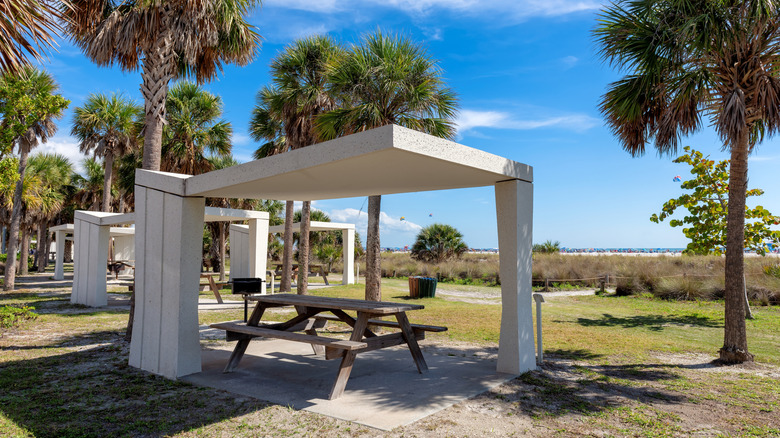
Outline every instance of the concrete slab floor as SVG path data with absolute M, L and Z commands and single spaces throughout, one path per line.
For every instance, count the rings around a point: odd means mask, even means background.
M 202 372 L 183 377 L 182 380 L 198 385 L 210 387 L 358 423 L 382 430 L 390 430 L 416 421 L 506 382 L 517 376 L 496 372 L 496 360 L 436 354 L 423 350 L 430 371 L 424 374 L 418 373 L 408 349 L 401 346 L 358 354 L 343 396 L 335 400 L 327 399 L 337 374 L 340 360 L 327 361 L 322 357 L 314 355 L 311 346 L 302 343 L 279 340 L 252 340 L 241 363 L 234 372 L 227 374 L 222 373 L 235 343 L 219 348 L 203 343 Z M 209 330 L 201 330 L 202 338 L 214 338 Z

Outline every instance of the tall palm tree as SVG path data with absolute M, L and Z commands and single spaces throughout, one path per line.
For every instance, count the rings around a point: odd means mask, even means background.
M 66 27 L 72 38 L 88 57 L 99 65 L 119 65 L 124 71 L 136 71 L 140 66 L 142 70 L 141 92 L 145 100 L 144 154 L 143 169 L 160 170 L 163 129 L 166 119 L 166 101 L 170 80 L 187 77 L 196 79 L 200 83 L 213 79 L 226 63 L 245 65 L 252 61 L 261 38 L 245 18 L 261 0 L 175 0 L 163 1 L 131 0 L 119 2 L 112 0 L 73 0 L 73 8 L 65 11 Z
M 256 98 L 257 103 L 251 114 L 249 130 L 250 136 L 256 141 L 265 142 L 254 152 L 253 157 L 259 159 L 284 152 L 290 149 L 286 137 L 281 112 L 275 103 L 281 100 L 278 88 L 266 86 L 259 91 Z M 292 231 L 293 227 L 292 217 L 294 210 L 294 200 L 287 200 L 285 207 L 285 216 L 282 249 L 282 274 L 279 288 L 280 292 L 289 292 L 292 288 L 291 282 L 293 249 Z
M 84 169 L 84 176 L 77 174 L 73 175 L 72 181 L 76 189 L 73 198 L 80 209 L 95 211 L 99 210 L 103 197 L 104 183 L 104 170 L 102 165 L 94 158 L 86 158 L 81 162 Z
M 660 154 L 675 152 L 682 136 L 698 131 L 702 125 L 702 117 L 707 115 L 731 157 L 727 227 L 725 279 L 725 322 L 724 345 L 719 351 L 721 360 L 728 363 L 750 361 L 754 358 L 748 351 L 744 303 L 744 268 L 743 255 L 748 155 L 766 134 L 770 136 L 780 131 L 780 13 L 778 0 L 728 0 L 716 2 L 673 0 L 618 1 L 603 11 L 594 32 L 601 54 L 606 61 L 628 72 L 626 77 L 609 85 L 601 103 L 601 109 L 610 127 L 625 149 L 634 156 L 644 154 L 646 143 L 652 143 Z
M 138 125 L 137 121 L 143 116 L 142 108 L 130 99 L 114 93 L 110 96 L 103 94 L 92 94 L 88 96 L 83 106 L 75 108 L 71 134 L 80 142 L 79 147 L 81 153 L 88 154 L 93 151 L 95 157 L 102 157 L 104 161 L 104 182 L 102 211 L 111 212 L 111 192 L 115 159 L 120 158 L 138 147 L 136 130 Z
M 48 230 L 50 222 L 63 208 L 66 202 L 66 195 L 73 169 L 72 163 L 65 157 L 59 154 L 44 153 L 32 155 L 29 160 L 25 178 L 33 178 L 38 180 L 41 187 L 42 196 L 40 205 L 36 208 L 27 207 L 26 216 L 28 216 L 29 223 L 37 225 L 38 233 L 37 238 L 38 246 L 35 263 L 39 272 L 43 272 L 48 258 L 49 238 Z
M 23 126 L 30 126 L 23 134 L 14 139 L 19 153 L 19 179 L 16 184 L 12 209 L 8 248 L 8 253 L 12 255 L 7 261 L 3 290 L 13 290 L 15 283 L 15 257 L 20 228 L 22 208 L 22 195 L 25 171 L 27 166 L 29 152 L 40 143 L 45 143 L 57 130 L 54 120 L 61 117 L 64 107 L 56 104 L 43 114 L 28 114 L 10 117 L 24 117 Z M 30 67 L 25 67 L 19 74 L 5 74 L 0 80 L 14 88 L 30 96 L 32 101 L 39 96 L 54 96 L 58 90 L 58 86 L 51 75 L 46 72 Z M 2 121 L 3 125 L 10 123 L 18 122 L 18 120 L 9 120 L 7 114 Z
M 345 53 L 342 47 L 329 37 L 317 36 L 296 40 L 271 62 L 271 70 L 274 86 L 266 95 L 262 89 L 255 113 L 258 117 L 263 114 L 263 99 L 267 99 L 267 112 L 269 120 L 274 120 L 280 124 L 284 132 L 284 148 L 292 150 L 318 143 L 320 139 L 314 127 L 314 120 L 321 114 L 334 108 L 336 104 L 335 100 L 327 91 L 326 73 L 328 65 L 343 57 Z M 299 272 L 308 273 L 309 256 L 309 221 L 310 201 L 304 200 L 302 209 L 301 234 L 299 249 Z M 291 260 L 292 232 L 292 208 L 288 205 L 285 217 L 285 250 L 283 261 L 282 281 L 286 281 L 291 275 Z M 308 280 L 306 275 L 299 275 L 297 292 L 302 295 L 307 292 Z
M 230 155 L 232 128 L 230 123 L 220 119 L 222 115 L 222 101 L 220 97 L 204 90 L 195 83 L 183 81 L 171 87 L 167 101 L 168 124 L 163 131 L 163 162 L 160 168 L 164 171 L 196 175 L 214 170 L 214 163 L 207 154 L 225 157 Z
M 28 63 L 27 54 L 41 62 L 43 51 L 54 47 L 54 34 L 59 33 L 62 29 L 59 21 L 62 17 L 62 11 L 56 2 L 45 0 L 6 0 L 0 10 L 0 69 L 5 72 L 18 73 Z M 69 8 L 69 2 L 59 1 L 65 8 Z
M 403 37 L 384 35 L 380 30 L 373 34 L 366 36 L 360 45 L 354 47 L 342 62 L 333 64 L 328 76 L 331 93 L 343 99 L 343 106 L 320 116 L 317 121 L 318 131 L 325 140 L 390 124 L 396 124 L 440 137 L 452 139 L 456 132 L 453 120 L 457 113 L 457 99 L 455 93 L 446 87 L 439 63 L 430 57 L 422 47 Z M 381 297 L 381 269 L 379 223 L 381 195 L 369 196 L 368 209 L 368 226 L 366 240 L 366 299 L 380 301 Z

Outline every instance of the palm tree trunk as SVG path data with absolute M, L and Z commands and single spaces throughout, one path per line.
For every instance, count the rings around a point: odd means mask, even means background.
M 25 276 L 29 274 L 28 264 L 28 260 L 30 245 L 31 238 L 30 231 L 27 226 L 21 225 L 20 250 L 20 258 L 18 271 L 20 276 Z
M 46 240 L 46 221 L 42 221 L 38 224 L 37 241 L 36 262 L 37 268 L 37 272 L 41 273 L 45 272 L 45 261 L 47 258 L 48 252 L 48 248 Z
M 365 296 L 366 300 L 377 301 L 381 301 L 381 255 L 380 246 L 379 223 L 381 200 L 381 195 L 369 196 L 368 205 L 368 224 L 366 240 L 366 268 L 365 272 L 366 280 Z
M 144 58 L 141 91 L 145 101 L 144 149 L 143 162 L 143 169 L 160 171 L 161 162 L 161 152 L 162 132 L 165 121 L 165 106 L 169 82 L 173 76 L 175 61 L 172 43 L 172 30 L 168 23 L 169 8 L 164 7 L 161 28 L 163 29 L 153 47 L 149 50 Z
M 283 241 L 282 273 L 280 283 L 280 292 L 290 292 L 291 290 L 292 263 L 293 253 L 293 244 L 294 238 L 292 228 L 293 230 L 294 210 L 294 201 L 286 201 Z
M 309 246 L 310 240 L 310 211 L 311 201 L 304 201 L 302 206 L 299 245 L 299 270 L 297 290 L 297 294 L 306 294 L 308 290 L 309 256 L 310 250 Z
M 68 239 L 66 239 L 64 243 L 64 254 L 63 261 L 68 263 L 72 263 L 73 261 L 73 241 Z
M 113 155 L 110 151 L 106 153 L 104 160 L 104 184 L 102 206 L 102 212 L 111 212 L 111 192 L 113 172 L 113 167 L 114 159 Z
M 19 179 L 17 182 L 14 193 L 9 236 L 7 247 L 8 251 L 8 255 L 6 263 L 3 290 L 13 290 L 15 285 L 16 267 L 16 254 L 18 247 L 21 219 L 23 182 L 27 163 L 28 151 L 22 147 L 20 151 L 19 166 Z
M 745 133 L 731 149 L 731 154 L 729 186 L 725 275 L 725 317 L 724 346 L 719 350 L 720 360 L 726 363 L 740 363 L 753 360 L 753 355 L 748 352 L 745 316 L 744 238 L 745 213 L 748 161 L 748 142 L 747 129 Z

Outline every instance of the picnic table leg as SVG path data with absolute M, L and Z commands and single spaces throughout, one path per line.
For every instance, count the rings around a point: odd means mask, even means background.
M 413 331 L 406 315 L 405 312 L 400 312 L 395 314 L 402 332 L 402 335 L 408 346 L 420 374 L 427 372 L 428 368 Z
M 338 375 L 328 399 L 333 400 L 339 397 L 343 394 L 347 381 L 351 373 L 352 367 L 357 353 L 353 350 L 347 350 L 344 355 L 341 362 Z M 367 326 L 369 314 L 363 312 L 359 312 L 358 317 L 354 326 L 353 332 L 350 338 L 351 341 L 361 341 L 363 338 L 363 334 Z
M 230 373 L 236 368 L 245 353 L 251 339 L 243 339 L 239 340 L 231 355 L 227 364 L 222 373 Z M 258 303 L 254 310 L 247 323 L 248 326 L 257 326 L 264 312 L 266 306 L 262 303 Z
M 213 276 L 209 275 L 208 277 L 210 288 L 215 295 L 216 298 L 219 304 L 223 304 L 223 301 L 219 291 L 219 287 L 217 286 Z

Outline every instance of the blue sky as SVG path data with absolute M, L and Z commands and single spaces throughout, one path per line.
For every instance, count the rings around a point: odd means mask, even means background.
M 265 40 L 253 64 L 245 67 L 228 66 L 221 77 L 204 87 L 223 98 L 226 118 L 234 126 L 233 151 L 239 161 L 248 161 L 257 146 L 246 133 L 256 91 L 268 81 L 268 62 L 294 39 L 314 34 L 328 34 L 348 45 L 358 41 L 363 34 L 376 30 L 405 35 L 424 45 L 432 56 L 439 60 L 449 84 L 460 95 L 459 143 L 534 166 L 534 241 L 556 240 L 566 247 L 684 247 L 687 243 L 680 229 L 652 223 L 648 219 L 665 201 L 682 193 L 678 183 L 671 181 L 675 175 L 687 176 L 686 168 L 652 152 L 632 159 L 604 126 L 597 106 L 607 84 L 621 76 L 599 60 L 590 33 L 603 2 L 582 0 L 477 1 L 473 0 L 267 0 L 249 17 Z M 411 245 L 419 228 L 435 221 L 453 225 L 463 233 L 467 245 L 480 248 L 498 247 L 493 188 L 483 188 L 382 196 L 381 238 L 383 247 Z M 61 41 L 59 53 L 52 53 L 44 67 L 56 77 L 65 96 L 73 103 L 61 122 L 59 134 L 38 150 L 57 151 L 79 161 L 77 142 L 68 135 L 73 111 L 91 93 L 120 91 L 142 103 L 139 72 L 126 73 L 116 68 L 98 68 L 66 41 Z M 767 193 L 755 202 L 776 213 L 780 212 L 780 187 L 776 177 L 780 156 L 777 139 L 764 142 L 750 160 L 750 187 L 762 187 Z M 326 212 L 336 221 L 357 223 L 359 231 L 365 229 L 366 198 L 317 201 L 313 206 Z M 717 159 L 727 158 L 712 130 L 708 128 L 682 142 Z

